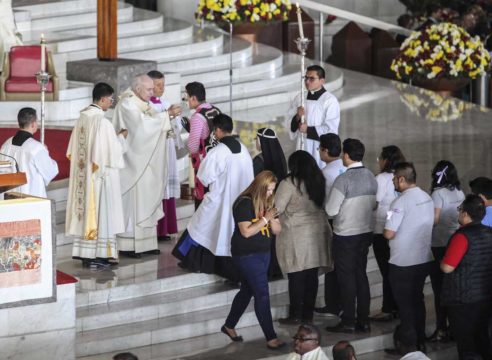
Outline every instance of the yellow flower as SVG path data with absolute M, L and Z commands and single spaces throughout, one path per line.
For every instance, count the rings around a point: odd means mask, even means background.
M 440 73 L 442 70 L 443 69 L 439 66 L 433 66 L 431 69 L 432 73 L 436 74 L 436 75 Z

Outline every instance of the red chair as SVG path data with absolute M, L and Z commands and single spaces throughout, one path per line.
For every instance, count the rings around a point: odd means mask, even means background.
M 40 100 L 40 88 L 37 82 L 35 74 L 41 70 L 41 45 L 30 45 L 28 46 L 15 46 L 11 47 L 10 52 L 4 58 L 3 70 L 0 79 L 0 100 L 21 101 L 33 101 Z M 51 76 L 47 88 L 45 95 L 46 101 L 57 101 L 59 92 L 59 81 L 54 68 L 51 53 L 47 51 L 46 61 L 47 71 Z

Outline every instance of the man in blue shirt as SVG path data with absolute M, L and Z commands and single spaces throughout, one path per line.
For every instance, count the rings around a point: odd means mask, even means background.
M 486 214 L 482 221 L 482 224 L 487 226 L 492 227 L 492 179 L 484 177 L 478 177 L 470 181 L 469 185 L 473 194 L 480 196 L 484 202 L 486 207 Z

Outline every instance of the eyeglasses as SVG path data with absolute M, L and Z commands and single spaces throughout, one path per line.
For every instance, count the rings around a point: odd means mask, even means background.
M 112 104 L 114 102 L 114 98 L 112 97 L 107 97 L 107 98 Z
M 298 341 L 302 343 L 308 341 L 315 340 L 313 341 L 318 341 L 318 339 L 314 338 L 306 338 L 295 336 L 292 338 L 294 341 Z
M 459 212 L 463 211 L 463 207 L 461 205 L 457 207 L 457 211 Z
M 317 80 L 319 80 L 319 78 L 317 77 L 304 76 L 304 80 L 306 81 L 313 82 Z

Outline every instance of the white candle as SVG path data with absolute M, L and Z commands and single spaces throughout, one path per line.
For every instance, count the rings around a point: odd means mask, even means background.
M 303 27 L 302 22 L 301 11 L 299 3 L 296 3 L 297 9 L 297 15 L 299 30 L 300 38 L 304 38 Z
M 46 48 L 44 36 L 44 34 L 41 34 L 41 43 L 40 41 L 41 47 L 41 72 L 45 72 L 46 70 L 45 48 Z

